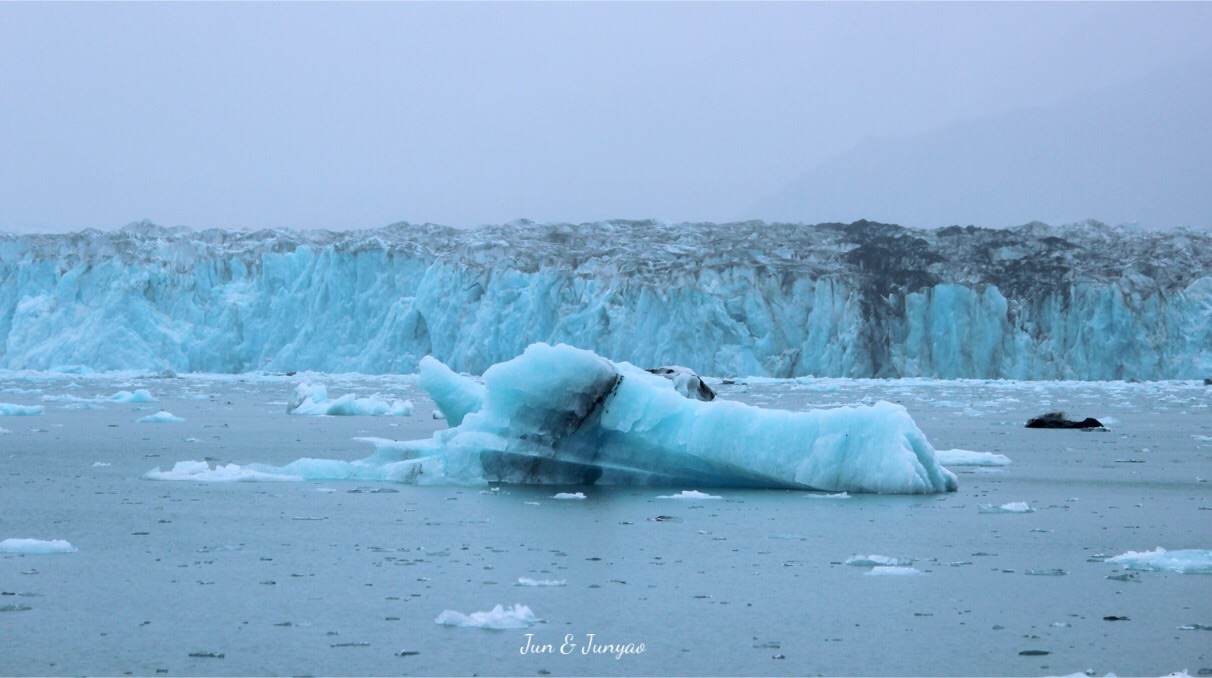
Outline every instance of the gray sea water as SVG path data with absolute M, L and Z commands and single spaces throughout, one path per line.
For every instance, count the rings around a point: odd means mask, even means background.
M 1212 548 L 1212 389 L 1196 382 L 1072 383 L 810 380 L 719 385 L 721 397 L 794 410 L 886 399 L 904 404 L 936 448 L 1002 453 L 1014 461 L 1006 467 L 958 467 L 960 491 L 944 495 L 831 497 L 800 491 L 710 490 L 718 499 L 659 499 L 680 490 L 591 487 L 427 487 L 365 482 L 172 482 L 145 480 L 143 474 L 184 460 L 281 464 L 303 457 L 355 460 L 373 451 L 354 437 L 421 438 L 444 426 L 412 377 L 317 376 L 333 395 L 382 393 L 414 400 L 412 417 L 297 417 L 283 411 L 297 377 L 0 376 L 0 402 L 46 406 L 43 415 L 0 419 L 0 538 L 67 539 L 78 551 L 53 555 L 0 554 L 0 675 L 1063 675 L 1087 671 L 1121 675 L 1212 674 L 1212 575 L 1128 571 L 1102 560 L 1131 550 Z M 492 630 L 438 625 L 439 614 L 489 611 L 497 605 L 526 605 L 542 621 L 526 629 Z M 1054 409 L 1105 420 L 1109 431 L 1041 431 L 1022 428 L 1027 418 Z M 144 404 L 98 403 L 99 409 L 69 409 L 42 396 L 90 397 L 146 387 L 159 402 Z M 856 554 L 904 559 L 916 574 L 872 577 L 871 568 L 844 563 Z M 1031 513 L 982 514 L 979 505 L 1029 504 Z M 133 420 L 163 409 L 186 421 L 146 425 Z M 560 586 L 518 586 L 519 578 L 565 582 Z M 553 500 L 560 491 L 585 493 L 584 501 Z

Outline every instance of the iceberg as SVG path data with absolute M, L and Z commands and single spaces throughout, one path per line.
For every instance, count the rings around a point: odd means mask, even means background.
M 153 423 L 157 424 L 168 423 L 180 423 L 186 420 L 167 411 L 160 411 L 154 414 L 135 419 L 135 423 Z
M 1138 380 L 1207 378 L 1212 372 L 1212 234 L 1198 231 L 1139 232 L 1093 223 L 1054 227 L 1036 223 L 1010 229 L 952 228 L 920 230 L 863 221 L 851 224 L 685 223 L 609 221 L 583 224 L 514 223 L 467 230 L 404 223 L 362 232 L 192 230 L 141 223 L 114 232 L 0 235 L 0 369 L 243 373 L 255 370 L 381 373 L 413 373 L 428 354 L 459 372 L 478 373 L 520 354 L 530 342 L 565 343 L 639 366 L 683 365 L 708 376 Z
M 297 386 L 286 408 L 286 414 L 320 416 L 411 416 L 414 406 L 410 400 L 386 400 L 376 395 L 364 398 L 359 398 L 352 394 L 347 394 L 334 400 L 329 400 L 326 387 L 322 384 L 311 385 L 302 383 Z
M 517 629 L 526 628 L 540 621 L 528 606 L 519 604 L 506 608 L 499 604 L 489 611 L 473 612 L 468 616 L 453 610 L 445 610 L 435 619 L 435 623 L 442 625 L 500 630 Z
M 1106 563 L 1118 564 L 1130 570 L 1153 571 L 1162 571 L 1180 573 L 1212 574 L 1212 550 L 1196 549 L 1169 550 L 1159 547 L 1152 551 L 1142 552 L 1129 551 L 1125 553 L 1105 560 Z
M 8 538 L 0 542 L 0 553 L 28 554 L 33 555 L 67 553 L 76 552 L 78 549 L 65 540 L 44 540 L 21 538 Z
M 1004 455 L 987 452 L 980 452 L 961 449 L 952 449 L 948 450 L 936 450 L 936 459 L 945 466 L 1004 466 L 1013 463 L 1010 459 Z
M 0 416 L 34 416 L 43 414 L 45 410 L 44 406 L 26 406 L 17 404 L 5 403 L 0 403 Z
M 481 406 L 462 415 L 461 424 L 439 431 L 429 440 L 390 442 L 373 438 L 376 454 L 360 461 L 301 459 L 282 467 L 249 465 L 250 471 L 320 480 L 350 479 L 476 485 L 491 483 L 575 485 L 634 485 L 687 487 L 796 488 L 822 491 L 915 494 L 954 491 L 957 477 L 938 463 L 932 447 L 903 406 L 885 402 L 865 406 L 797 412 L 761 408 L 725 400 L 703 401 L 682 396 L 671 381 L 627 363 L 617 363 L 572 346 L 537 343 L 513 360 L 495 365 L 484 372 Z M 429 379 L 422 381 L 439 397 L 460 393 L 466 403 L 481 392 L 474 379 L 431 367 Z

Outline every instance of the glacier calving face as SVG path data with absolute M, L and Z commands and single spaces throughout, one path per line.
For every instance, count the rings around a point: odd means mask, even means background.
M 572 344 L 615 360 L 646 366 L 677 364 L 710 375 L 1071 379 L 1199 379 L 1212 373 L 1212 236 L 1198 232 L 1140 233 L 1093 223 L 1057 228 L 1036 224 L 1005 230 L 951 227 L 928 232 L 866 222 L 812 226 L 750 222 L 725 225 L 614 221 L 580 225 L 516 223 L 467 231 L 407 224 L 349 233 L 192 231 L 141 224 L 114 232 L 0 236 L 0 369 L 139 369 L 236 373 L 245 371 L 414 372 L 423 356 L 432 355 L 455 370 L 478 373 L 539 341 Z
M 257 464 L 209 468 L 205 462 L 180 462 L 169 472 L 154 470 L 145 476 L 152 479 L 224 480 L 268 476 L 320 480 L 382 480 L 428 484 L 487 484 L 624 485 L 775 488 L 915 494 L 956 490 L 956 476 L 938 464 L 931 445 L 902 406 L 890 403 L 803 412 L 765 409 L 726 400 L 701 401 L 681 395 L 672 381 L 626 363 L 614 363 L 585 350 L 539 343 L 531 346 L 520 356 L 486 370 L 483 384 L 428 363 L 424 383 L 438 401 L 469 403 L 476 409 L 459 410 L 461 423 L 426 440 L 397 442 L 374 439 L 376 454 L 360 461 L 301 459 L 281 467 Z M 476 407 L 471 396 L 483 396 Z

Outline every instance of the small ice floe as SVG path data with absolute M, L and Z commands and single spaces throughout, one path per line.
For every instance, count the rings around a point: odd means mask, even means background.
M 452 610 L 445 610 L 435 619 L 435 623 L 442 625 L 488 629 L 517 629 L 526 628 L 540 621 L 533 613 L 529 607 L 518 603 L 507 609 L 498 603 L 491 611 L 483 612 L 473 612 L 469 616 Z
M 937 461 L 945 466 L 1004 466 L 1009 465 L 1013 462 L 1006 456 L 994 453 L 973 451 L 961 449 L 952 449 L 948 450 L 935 450 L 935 457 Z
M 152 480 L 189 480 L 205 482 L 253 481 L 300 481 L 304 479 L 300 476 L 270 474 L 245 468 L 235 464 L 218 465 L 212 469 L 206 461 L 183 461 L 176 463 L 170 471 L 162 471 L 158 467 L 147 473 L 142 477 Z
M 911 576 L 924 574 L 923 572 L 913 567 L 899 566 L 877 566 L 863 574 L 878 576 Z
M 659 499 L 692 500 L 700 500 L 721 499 L 722 497 L 704 493 L 694 490 L 686 490 L 674 495 L 663 495 L 656 497 Z
M 0 541 L 0 552 L 9 553 L 35 555 L 69 553 L 79 551 L 66 540 L 44 540 L 20 538 L 10 538 Z
M 287 414 L 316 416 L 411 416 L 414 408 L 412 400 L 389 400 L 382 398 L 377 394 L 364 398 L 359 398 L 352 394 L 347 394 L 335 400 L 329 400 L 326 388 L 323 384 L 309 385 L 301 382 L 297 387 L 286 407 Z
M 854 555 L 846 560 L 843 564 L 847 565 L 865 567 L 905 567 L 913 564 L 913 559 L 907 558 L 892 557 L 880 555 Z
M 136 389 L 133 393 L 128 391 L 118 391 L 105 399 L 111 402 L 124 403 L 149 403 L 159 401 L 147 389 Z
M 111 466 L 111 463 L 107 462 L 105 462 L 97 461 L 92 464 L 92 467 L 106 467 Z
M 851 495 L 846 492 L 842 492 L 838 493 L 825 494 L 819 493 L 810 493 L 806 495 L 810 498 L 819 499 L 850 499 Z
M 44 412 L 44 406 L 27 406 L 8 403 L 0 403 L 0 416 L 29 416 L 42 415 Z
M 1212 625 L 1207 625 L 1201 624 L 1195 623 L 1197 624 L 1190 624 L 1179 626 L 1177 630 L 1193 630 L 1212 631 Z
M 995 514 L 1020 513 L 1030 513 L 1036 511 L 1025 502 L 1012 502 L 998 506 L 990 504 L 979 504 L 978 509 L 979 513 Z
M 167 411 L 162 410 L 154 414 L 138 418 L 134 421 L 137 423 L 153 423 L 157 424 L 166 423 L 179 423 L 186 420 Z
M 550 498 L 558 500 L 586 500 L 586 496 L 583 492 L 569 493 L 565 493 L 561 492 L 554 495 Z
M 93 398 L 83 398 L 71 395 L 53 396 L 42 396 L 43 402 L 62 402 L 76 404 L 119 403 L 150 403 L 159 401 L 147 389 L 138 389 L 133 392 L 122 390 L 108 396 L 97 396 Z
M 1183 574 L 1212 574 L 1212 550 L 1197 549 L 1169 550 L 1159 547 L 1153 551 L 1141 552 L 1130 551 L 1108 559 L 1103 562 L 1120 565 L 1129 570 L 1173 572 Z
M 519 577 L 517 581 L 514 585 L 517 586 L 542 587 L 546 587 L 550 586 L 555 587 L 566 586 L 566 580 L 537 580 L 525 577 Z
M 10 434 L 11 430 L 6 429 L 2 427 L 0 427 L 0 435 L 5 434 Z
M 1069 573 L 1065 570 L 1060 568 L 1052 568 L 1050 569 L 1031 569 L 1025 570 L 1025 574 L 1035 576 L 1065 576 Z

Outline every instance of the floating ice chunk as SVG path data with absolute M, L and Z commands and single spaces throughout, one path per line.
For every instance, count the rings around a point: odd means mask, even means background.
M 136 389 L 133 393 L 128 391 L 119 391 L 109 396 L 106 400 L 113 402 L 126 403 L 149 403 L 159 401 L 147 389 Z
M 135 423 L 178 423 L 186 421 L 185 419 L 172 414 L 166 411 L 160 411 L 156 413 L 135 419 Z
M 445 365 L 431 356 L 426 356 L 419 362 L 419 384 L 430 396 L 434 400 L 438 410 L 435 414 L 441 413 L 453 428 L 459 426 L 467 414 L 480 410 L 486 397 L 486 387 L 475 379 L 456 374 Z
M 525 577 L 519 577 L 515 585 L 518 586 L 541 587 L 558 587 L 566 585 L 566 580 L 537 580 Z
M 720 499 L 723 497 L 708 494 L 693 490 L 686 490 L 674 495 L 663 495 L 656 497 L 659 499 L 694 500 L 703 500 Z
M 562 500 L 586 500 L 586 495 L 580 491 L 575 493 L 558 493 L 552 496 L 551 499 Z
M 922 571 L 912 567 L 898 566 L 875 566 L 864 575 L 887 576 L 910 576 L 923 574 Z
M 107 462 L 105 462 L 97 461 L 92 464 L 93 467 L 106 467 L 111 466 L 111 463 Z
M 816 499 L 850 499 L 851 495 L 845 491 L 840 493 L 811 493 L 805 496 Z
M 1181 573 L 1212 574 L 1212 550 L 1197 549 L 1169 550 L 1159 547 L 1152 551 L 1142 552 L 1129 551 L 1120 555 L 1107 559 L 1103 562 L 1121 565 L 1129 570 L 1162 571 Z
M 980 513 L 996 514 L 1009 513 L 1030 513 L 1036 511 L 1025 502 L 1012 502 L 998 506 L 990 504 L 979 504 L 978 509 Z
M 235 464 L 217 465 L 213 469 L 206 461 L 184 461 L 176 463 L 170 471 L 161 471 L 159 467 L 145 474 L 144 478 L 154 480 L 186 480 L 206 482 L 254 481 L 301 481 L 303 477 L 263 472 L 241 467 Z
M 853 566 L 876 567 L 899 567 L 908 566 L 913 563 L 913 559 L 907 558 L 891 557 L 880 555 L 868 555 L 864 556 L 856 555 L 847 559 L 844 564 Z
M 428 440 L 408 441 L 359 461 L 301 460 L 280 468 L 255 465 L 256 470 L 302 476 L 312 480 L 374 479 L 433 484 L 484 485 L 491 482 L 566 485 L 647 485 L 651 486 L 793 488 L 838 492 L 930 493 L 956 490 L 956 476 L 936 462 L 933 448 L 902 406 L 890 403 L 804 412 L 765 409 L 729 401 L 697 401 L 679 395 L 670 381 L 625 363 L 614 363 L 592 353 L 563 345 L 534 344 L 516 359 L 490 367 L 484 374 L 484 397 L 480 409 L 464 414 L 460 424 L 437 432 Z M 449 405 L 454 417 L 480 392 L 474 381 L 443 370 L 431 358 L 425 383 L 438 384 L 435 400 L 457 401 L 465 405 Z M 300 405 L 315 393 L 308 388 L 296 390 Z
M 84 404 L 111 403 L 150 403 L 159 401 L 147 389 L 138 389 L 133 392 L 124 390 L 113 393 L 109 396 L 99 396 L 92 398 L 83 398 L 69 394 L 60 396 L 42 396 L 43 402 L 65 402 L 79 405 Z
M 796 487 L 832 491 L 923 493 L 955 490 L 956 477 L 936 462 L 933 449 L 903 407 L 890 403 L 805 412 L 770 410 L 718 399 L 710 402 L 686 399 L 667 380 L 625 363 L 613 363 L 590 352 L 563 345 L 532 344 L 519 358 L 492 366 L 484 375 L 485 396 L 480 410 L 466 414 L 460 425 L 433 436 L 450 474 L 451 466 L 484 482 L 681 485 L 715 487 Z
M 363 399 L 351 394 L 347 394 L 335 400 L 329 400 L 325 386 L 321 384 L 311 385 L 301 382 L 296 388 L 286 408 L 288 414 L 316 416 L 411 416 L 414 406 L 410 400 L 386 400 L 375 395 Z
M 0 416 L 27 416 L 42 415 L 44 412 L 44 406 L 29 406 L 7 403 L 0 403 Z
M 971 451 L 960 449 L 951 449 L 949 450 L 936 450 L 935 454 L 937 461 L 945 466 L 1004 466 L 1012 463 L 1008 457 L 995 453 Z
M 0 542 L 0 552 L 7 553 L 38 555 L 45 554 L 55 554 L 76 552 L 78 549 L 65 540 L 45 540 L 18 538 L 8 538 Z
M 1065 576 L 1069 573 L 1065 570 L 1060 568 L 1052 568 L 1050 569 L 1027 569 L 1025 572 L 1026 575 L 1039 576 Z
M 526 628 L 540 621 L 533 613 L 528 606 L 517 604 L 507 609 L 498 603 L 490 612 L 473 612 L 469 616 L 452 610 L 445 610 L 435 619 L 435 623 L 443 625 L 492 629 L 517 629 Z
M 11 430 L 6 429 L 2 427 L 0 427 L 0 434 L 8 434 L 12 432 Z

